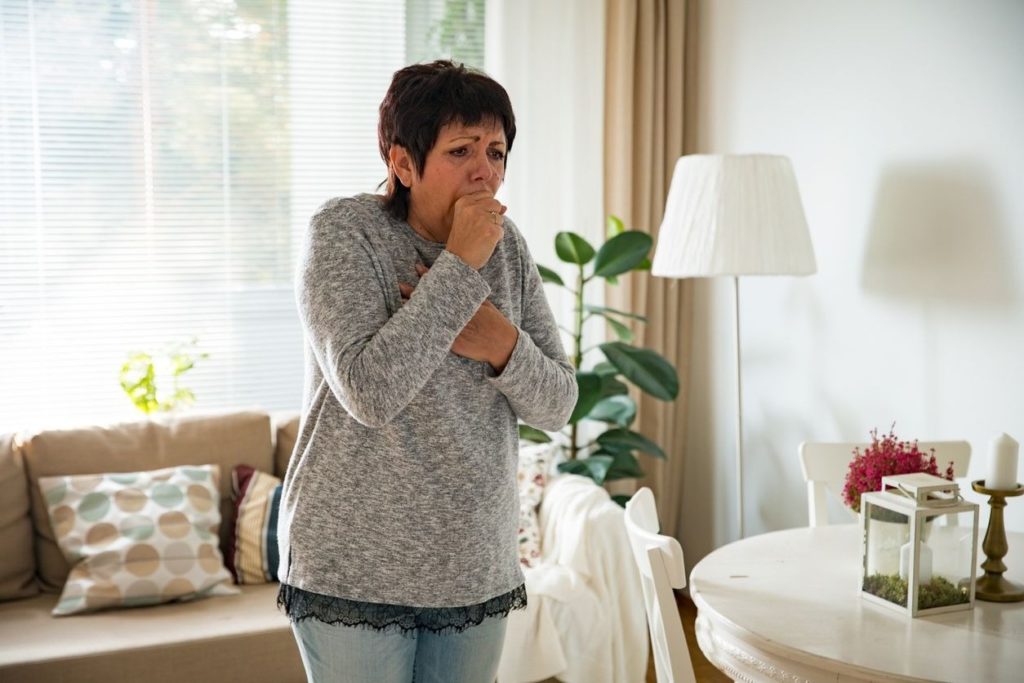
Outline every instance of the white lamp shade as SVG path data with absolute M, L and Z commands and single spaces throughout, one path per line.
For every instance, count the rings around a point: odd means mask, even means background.
M 675 167 L 652 265 L 652 275 L 679 278 L 733 275 L 808 275 L 816 272 L 816 261 L 793 170 L 788 157 L 774 155 L 690 155 L 679 158 Z

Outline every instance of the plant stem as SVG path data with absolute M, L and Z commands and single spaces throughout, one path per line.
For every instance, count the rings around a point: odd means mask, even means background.
M 574 366 L 577 371 L 581 370 L 582 354 L 581 347 L 582 343 L 583 309 L 583 293 L 585 280 L 584 279 L 583 266 L 580 264 L 577 279 L 577 288 L 575 293 L 577 298 L 576 305 L 576 313 L 574 343 L 575 343 L 574 362 Z M 571 432 L 570 449 L 570 460 L 575 460 L 577 455 L 578 420 L 572 426 Z

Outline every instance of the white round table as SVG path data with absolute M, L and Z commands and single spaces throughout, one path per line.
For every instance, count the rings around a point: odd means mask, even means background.
M 853 524 L 776 531 L 731 543 L 711 553 L 693 568 L 689 582 L 690 594 L 698 609 L 696 628 L 699 647 L 713 664 L 737 681 L 950 681 L 978 683 L 1024 681 L 1024 602 L 1004 603 L 976 601 L 974 609 L 915 618 L 860 598 L 860 526 Z M 1007 578 L 1019 582 L 1024 578 L 1024 534 L 1008 532 Z M 985 559 L 979 548 L 979 563 Z

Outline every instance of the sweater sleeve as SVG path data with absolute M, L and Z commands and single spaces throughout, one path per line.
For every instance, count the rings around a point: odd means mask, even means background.
M 325 209 L 313 217 L 300 263 L 297 281 L 297 302 L 305 337 L 334 396 L 354 419 L 371 428 L 384 426 L 407 406 L 445 359 L 455 339 L 491 291 L 484 277 L 448 250 L 441 253 L 428 274 L 419 280 L 416 293 L 391 316 L 386 299 L 393 294 L 398 301 L 397 283 L 386 282 L 367 240 L 349 214 Z
M 487 378 L 507 399 L 520 420 L 530 426 L 549 431 L 556 431 L 566 425 L 578 399 L 578 387 L 573 366 L 567 358 L 556 322 L 546 297 L 539 272 L 521 235 L 516 232 L 522 273 L 522 322 L 518 327 L 518 339 L 503 371 L 499 375 L 489 366 L 485 367 Z

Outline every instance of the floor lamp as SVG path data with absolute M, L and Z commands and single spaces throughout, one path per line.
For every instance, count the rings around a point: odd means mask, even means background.
M 783 156 L 759 155 L 688 155 L 678 159 L 674 171 L 652 266 L 652 275 L 673 278 L 732 276 L 734 285 L 734 310 L 736 365 L 736 462 L 738 537 L 744 537 L 742 391 L 740 350 L 739 275 L 809 275 L 816 272 L 815 257 L 794 174 L 789 159 Z

